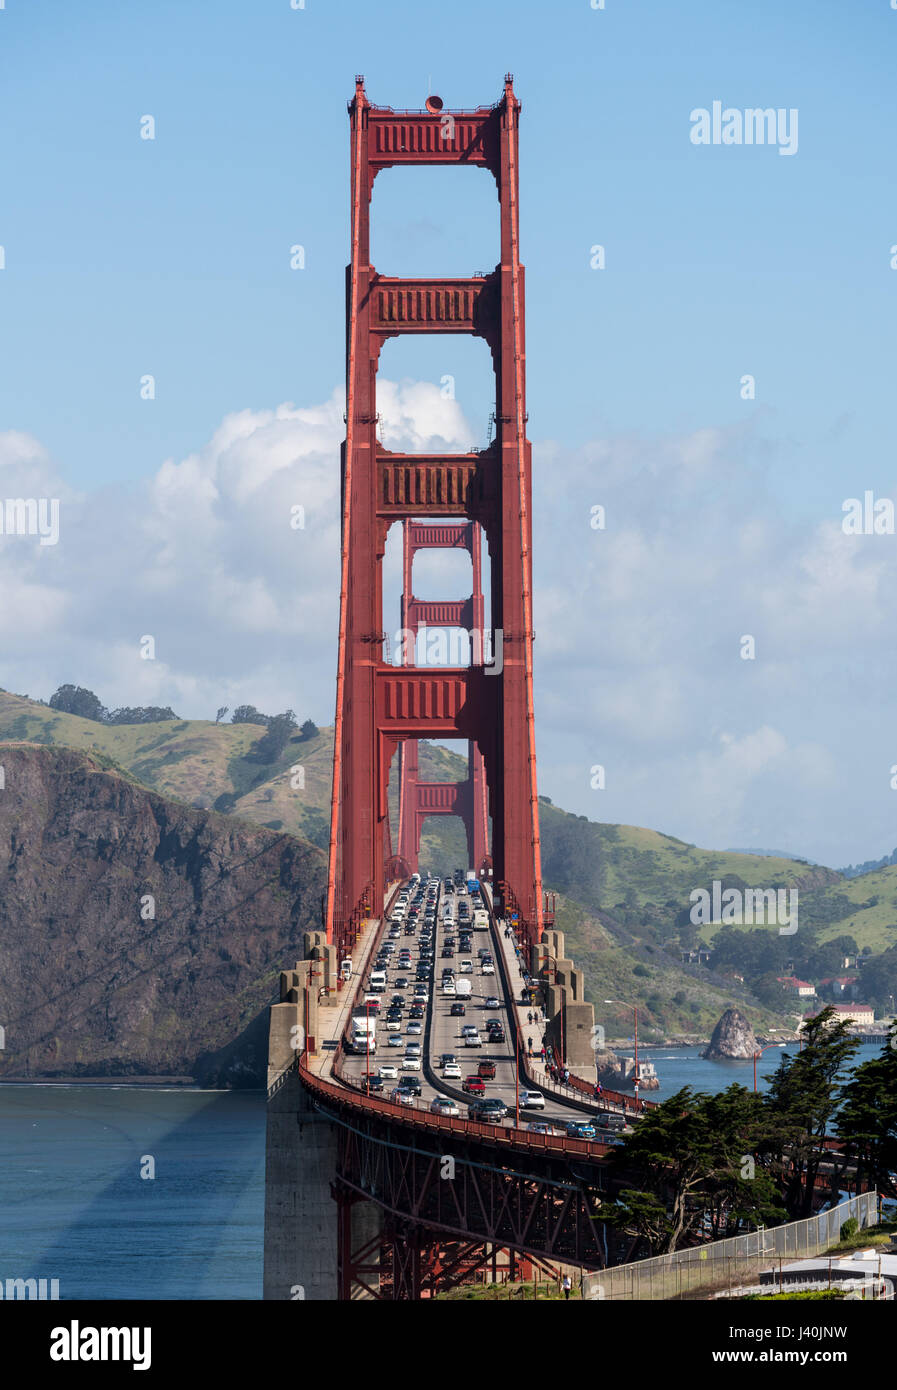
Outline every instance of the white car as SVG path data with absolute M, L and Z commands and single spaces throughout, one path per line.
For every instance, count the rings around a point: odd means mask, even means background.
M 411 1071 L 421 1071 L 421 1065 L 420 1058 L 415 1056 L 405 1056 L 402 1061 L 401 1068 L 402 1072 Z
M 478 1030 L 474 1030 L 466 1034 L 465 1041 L 465 1046 L 470 1047 L 479 1047 L 482 1045 L 480 1036 Z
M 492 1010 L 495 1009 L 500 1009 L 501 1005 L 500 1000 L 494 996 L 488 996 L 485 1001 L 485 1008 Z
M 386 1024 L 387 1031 L 400 1031 L 402 1027 L 401 1019 L 387 1019 Z
M 417 988 L 415 991 L 412 998 L 412 1002 L 426 1005 L 429 1001 L 429 990 Z
M 462 1073 L 460 1065 L 456 1063 L 447 1063 L 443 1069 L 443 1079 L 456 1079 L 460 1080 L 462 1077 Z
M 544 1110 L 545 1106 L 544 1096 L 540 1092 L 525 1090 L 521 1090 L 519 1094 L 519 1103 L 521 1109 L 535 1109 Z
M 406 1043 L 406 1053 L 409 1057 L 414 1055 L 419 1056 L 421 1055 L 421 1045 L 415 1042 Z
M 413 1020 L 408 1023 L 405 1030 L 408 1035 L 415 1036 L 421 1035 L 422 1031 L 422 1026 L 420 1022 Z
M 471 960 L 463 960 L 460 962 L 459 969 L 460 973 L 465 974 L 472 973 L 473 969 L 473 964 Z
M 490 962 L 484 962 L 481 967 L 482 975 L 494 975 L 495 971 L 494 964 Z
M 454 980 L 448 978 L 443 982 L 442 989 L 443 995 L 455 996 L 456 990 Z
M 404 1047 L 404 1039 L 399 1033 L 391 1033 L 387 1038 L 387 1045 L 392 1048 L 397 1048 Z
M 379 1067 L 378 1074 L 380 1080 L 392 1080 L 396 1079 L 398 1074 L 396 1066 L 389 1064 L 383 1064 Z
M 454 1101 L 446 1097 L 436 1097 L 432 1102 L 430 1106 L 430 1112 L 434 1114 L 443 1115 L 451 1117 L 459 1117 L 460 1113 L 459 1108 Z

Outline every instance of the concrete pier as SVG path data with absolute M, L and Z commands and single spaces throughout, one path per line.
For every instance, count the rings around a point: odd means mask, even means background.
M 353 950 L 353 987 L 337 990 L 337 955 L 319 931 L 305 934 L 305 959 L 280 975 L 280 1003 L 271 1006 L 269 1027 L 263 1299 L 268 1300 L 337 1300 L 338 1212 L 332 1193 L 337 1161 L 337 1126 L 313 1108 L 292 1064 L 307 1046 L 309 1069 L 324 1076 L 349 1016 L 358 972 L 365 969 L 378 924 L 374 918 L 365 925 Z M 353 1252 L 368 1243 L 380 1232 L 381 1213 L 372 1201 L 355 1204 L 351 1216 L 351 1247 Z M 375 1265 L 376 1256 L 365 1261 Z

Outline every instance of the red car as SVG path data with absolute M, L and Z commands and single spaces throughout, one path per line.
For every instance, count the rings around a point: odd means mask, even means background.
M 473 1095 L 483 1095 L 485 1092 L 485 1086 L 481 1077 L 477 1075 L 468 1075 L 462 1084 L 462 1090 Z

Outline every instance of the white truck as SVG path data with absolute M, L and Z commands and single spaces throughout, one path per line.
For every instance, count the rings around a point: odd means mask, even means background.
M 348 1036 L 348 1044 L 349 1050 L 356 1054 L 374 1054 L 376 1050 L 376 1017 L 358 1014 L 352 1018 Z
M 475 929 L 488 929 L 489 925 L 489 917 L 488 912 L 484 909 L 476 909 L 473 915 L 473 921 Z
M 472 983 L 470 979 L 466 978 L 458 978 L 455 982 L 455 993 L 457 997 L 462 998 L 470 997 L 472 990 Z

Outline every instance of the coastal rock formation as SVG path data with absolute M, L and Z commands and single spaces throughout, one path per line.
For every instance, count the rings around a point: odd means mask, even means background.
M 709 1045 L 701 1055 L 706 1059 L 749 1059 L 758 1051 L 758 1044 L 751 1025 L 745 1016 L 737 1009 L 731 1008 L 725 1011 L 714 1029 Z
M 0 1078 L 192 1076 L 206 1085 L 264 1085 L 266 1006 L 276 998 L 280 969 L 302 954 L 303 933 L 319 927 L 321 897 L 326 883 L 326 858 L 320 850 L 300 839 L 166 799 L 127 779 L 103 757 L 66 748 L 0 743 L 0 1041 Z

